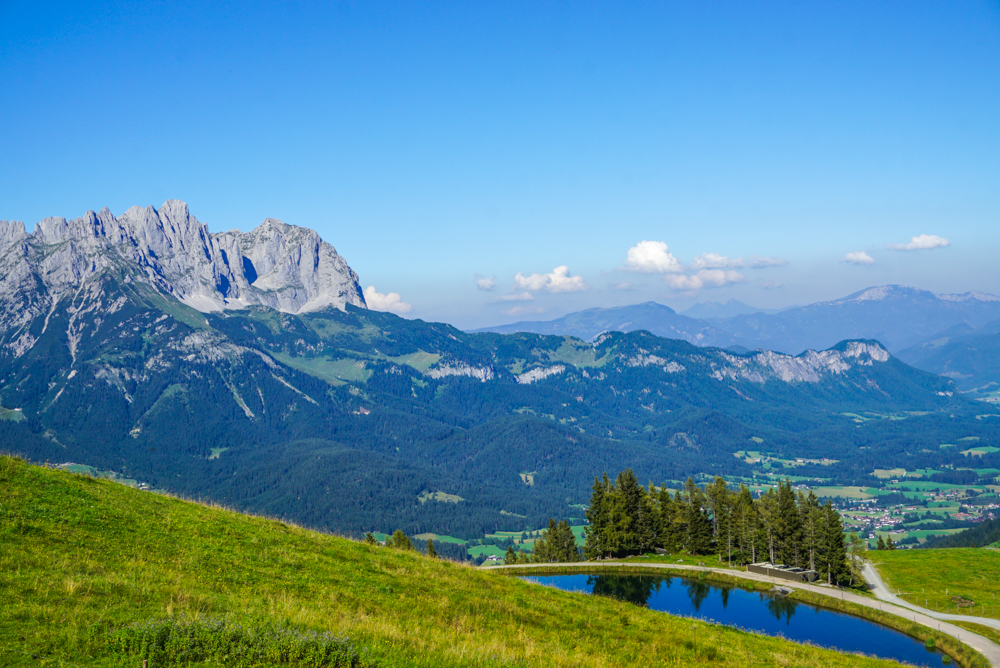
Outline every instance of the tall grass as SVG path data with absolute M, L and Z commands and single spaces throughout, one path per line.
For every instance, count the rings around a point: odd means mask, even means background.
M 253 640 L 262 629 L 292 629 L 282 642 L 294 637 L 345 639 L 363 661 L 385 666 L 483 667 L 532 666 L 719 666 L 884 667 L 896 662 L 844 654 L 717 625 L 672 617 L 617 601 L 558 591 L 462 565 L 322 534 L 286 524 L 131 489 L 115 483 L 31 466 L 8 456 L 0 461 L 0 666 L 135 666 L 136 634 L 171 631 L 162 646 L 180 646 L 211 628 L 243 629 L 210 642 L 222 647 L 273 646 L 269 639 Z M 230 665 L 211 657 L 212 665 Z
M 146 659 L 156 667 L 181 666 L 197 662 L 213 662 L 232 668 L 254 668 L 258 666 L 300 666 L 304 668 L 359 668 L 362 664 L 360 655 L 349 641 L 326 632 L 304 631 L 266 621 L 248 627 L 219 619 L 198 619 L 187 622 L 172 618 L 133 623 L 110 631 L 104 640 L 108 653 L 118 657 L 120 666 L 136 665 L 135 659 Z

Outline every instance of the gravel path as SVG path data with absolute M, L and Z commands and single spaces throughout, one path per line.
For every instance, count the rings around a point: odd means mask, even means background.
M 700 571 L 708 571 L 810 592 L 851 602 L 869 608 L 887 612 L 950 635 L 981 653 L 996 668 L 1000 668 L 1000 646 L 981 635 L 947 622 L 950 621 L 997 622 L 985 618 L 939 613 L 914 606 L 891 595 L 874 569 L 868 564 L 864 573 L 867 580 L 874 585 L 876 600 L 828 586 L 791 582 L 753 573 L 724 568 L 680 564 L 601 561 L 596 562 L 561 563 L 549 565 L 533 564 L 522 564 L 506 566 L 488 566 L 483 569 L 520 569 L 561 568 L 565 567 L 583 570 L 597 568 L 619 567 Z M 988 624 L 1000 629 L 995 623 Z
M 875 568 L 870 564 L 865 564 L 863 571 L 864 577 L 872 587 L 872 592 L 878 599 L 895 604 L 940 620 L 961 621 L 970 622 L 1000 630 L 1000 620 L 991 618 L 969 615 L 959 615 L 939 612 L 910 603 L 896 595 L 887 587 Z

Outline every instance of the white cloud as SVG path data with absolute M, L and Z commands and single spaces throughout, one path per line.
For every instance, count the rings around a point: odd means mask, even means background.
M 741 258 L 732 259 L 717 253 L 704 253 L 694 259 L 691 263 L 690 267 L 695 270 L 718 268 L 741 267 L 745 264 Z
M 526 276 L 519 272 L 514 278 L 515 289 L 526 291 L 546 291 L 552 293 L 585 291 L 590 288 L 581 276 L 570 276 L 568 267 L 564 265 L 555 268 L 550 274 L 533 274 Z
M 624 266 L 624 270 L 645 273 L 681 273 L 683 268 L 679 260 L 669 252 L 669 247 L 665 242 L 644 240 L 628 250 Z
M 711 269 L 760 268 L 786 265 L 787 261 L 781 258 L 774 258 L 751 256 L 749 262 L 741 257 L 737 258 L 730 258 L 717 253 L 705 253 L 696 257 L 690 264 L 690 268 L 694 270 Z
M 751 268 L 761 268 L 773 266 L 783 266 L 789 263 L 782 258 L 772 257 L 774 258 L 754 256 L 752 255 L 747 266 Z
M 876 261 L 864 251 L 858 251 L 856 252 L 850 252 L 845 255 L 843 261 L 851 264 L 862 265 L 871 265 Z
M 474 277 L 474 282 L 476 285 L 478 290 L 483 291 L 494 291 L 497 285 L 495 276 L 485 277 L 482 275 L 477 273 Z
M 521 306 L 515 306 L 502 312 L 507 315 L 518 315 L 524 313 L 532 313 L 534 314 L 541 313 L 545 310 L 541 307 Z
M 921 234 L 912 237 L 910 242 L 906 244 L 895 243 L 886 245 L 888 249 L 905 251 L 920 250 L 927 250 L 936 248 L 950 246 L 950 240 L 934 235 Z
M 627 291 L 633 289 L 633 284 L 628 282 L 621 281 L 609 283 L 609 287 L 616 290 L 623 291 Z
M 535 298 L 530 292 L 524 291 L 525 292 L 513 293 L 500 296 L 491 301 L 498 302 L 525 301 L 531 301 Z
M 672 275 L 663 277 L 668 285 L 675 290 L 691 291 L 698 290 L 704 287 L 720 287 L 727 284 L 743 281 L 745 277 L 736 271 L 719 269 L 703 269 L 694 275 Z
M 369 308 L 373 310 L 390 312 L 398 314 L 403 314 L 408 313 L 413 310 L 413 305 L 402 301 L 401 297 L 398 293 L 392 292 L 385 294 L 379 293 L 373 285 L 364 290 L 364 294 L 365 300 Z
M 780 282 L 770 280 L 766 280 L 761 284 L 763 288 L 768 289 L 773 289 L 782 288 L 783 284 Z

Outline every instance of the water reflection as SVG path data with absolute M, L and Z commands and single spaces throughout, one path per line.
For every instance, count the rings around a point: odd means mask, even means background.
M 670 580 L 664 580 L 660 578 L 608 575 L 588 576 L 587 584 L 592 587 L 591 592 L 597 595 L 615 598 L 644 607 L 648 605 L 649 598 L 654 591 L 658 592 L 663 585 L 670 588 Z
M 695 580 L 690 580 L 685 582 L 689 599 L 695 612 L 700 612 L 703 603 L 711 591 L 711 587 L 706 582 Z
M 772 595 L 767 597 L 766 604 L 768 611 L 780 622 L 783 618 L 787 626 L 790 625 L 791 620 L 796 610 L 798 603 L 783 596 Z M 762 594 L 761 599 L 766 598 Z
M 633 604 L 679 615 L 688 615 L 757 632 L 808 642 L 845 651 L 861 652 L 908 662 L 919 666 L 943 666 L 943 656 L 939 651 L 926 649 L 922 642 L 867 620 L 793 601 L 784 596 L 745 590 L 702 580 L 662 576 L 615 575 L 611 574 L 587 575 L 575 575 L 527 577 L 533 581 L 571 591 L 578 591 L 617 598 Z
M 670 588 L 673 579 L 650 576 L 592 575 L 587 577 L 587 585 L 593 594 L 614 598 L 648 608 L 650 597 L 664 588 Z M 727 609 L 733 588 L 725 585 L 711 584 L 701 580 L 681 580 L 686 590 L 692 609 L 696 612 L 700 612 L 703 604 L 715 590 L 719 592 L 722 608 Z M 789 623 L 796 610 L 797 602 L 784 597 L 761 593 L 760 599 L 766 602 L 767 609 L 776 620 Z

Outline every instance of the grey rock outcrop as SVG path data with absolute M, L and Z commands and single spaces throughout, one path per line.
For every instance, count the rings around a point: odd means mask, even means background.
M 29 235 L 20 221 L 0 221 L 0 331 L 20 326 L 54 308 L 65 296 L 79 293 L 90 278 L 112 269 L 127 282 L 144 283 L 200 311 L 208 312 L 262 305 L 290 313 L 313 311 L 332 306 L 343 310 L 346 304 L 367 307 L 356 275 L 339 254 L 314 231 L 269 219 L 247 234 L 236 230 L 215 234 L 190 214 L 186 203 L 170 199 L 159 208 L 133 206 L 117 219 L 106 207 L 97 213 L 89 211 L 78 219 L 44 218 Z
M 741 379 L 756 383 L 762 383 L 773 379 L 785 382 L 798 382 L 817 383 L 830 374 L 841 374 L 859 366 L 871 366 L 889 361 L 890 356 L 887 350 L 875 342 L 852 341 L 845 343 L 843 350 L 807 351 L 795 357 L 771 351 L 758 351 L 747 356 L 732 355 L 724 352 L 719 353 L 725 364 L 714 370 L 711 376 L 718 380 L 730 379 L 734 380 Z

